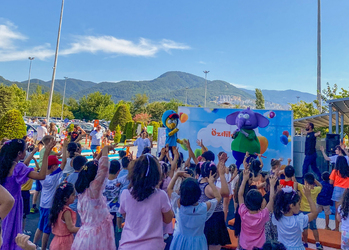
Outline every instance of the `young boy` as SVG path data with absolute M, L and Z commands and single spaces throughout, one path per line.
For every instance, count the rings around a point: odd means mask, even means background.
M 297 188 L 297 182 L 295 182 L 295 172 L 294 168 L 290 165 L 289 165 L 284 168 L 285 179 L 280 179 L 280 184 L 282 188 L 289 186 L 293 188 L 295 191 Z
M 56 155 L 52 155 L 48 157 L 48 168 L 47 175 L 45 180 L 40 181 L 42 186 L 42 192 L 40 204 L 40 217 L 38 227 L 35 234 L 33 243 L 37 244 L 42 235 L 42 250 L 46 250 L 48 243 L 49 238 L 51 231 L 51 227 L 49 221 L 50 210 L 52 206 L 54 194 L 56 189 L 59 184 L 59 179 L 63 176 L 63 172 L 66 162 L 67 154 L 66 156 L 68 141 L 65 139 L 63 147 L 63 159 L 61 163 L 58 159 Z M 60 169 L 58 166 L 61 164 Z
M 333 187 L 329 182 L 330 173 L 326 171 L 322 173 L 322 180 L 324 181 L 321 181 L 322 189 L 317 198 L 318 212 L 319 213 L 323 211 L 325 212 L 325 219 L 326 225 L 325 229 L 327 230 L 331 230 L 331 228 L 329 228 L 329 216 L 331 212 L 330 206 L 332 205 L 332 201 L 331 199 L 333 191 Z
M 120 205 L 118 199 L 119 201 L 119 195 L 120 187 L 117 186 L 117 178 L 120 171 L 121 166 L 118 160 L 112 160 L 110 163 L 109 175 L 107 181 L 105 189 L 103 193 L 103 194 L 107 199 L 107 204 L 110 212 L 113 216 L 113 220 L 114 230 L 115 232 L 117 221 L 117 212 L 119 211 L 119 207 Z
M 304 181 L 305 185 L 310 185 L 311 191 L 311 196 L 313 201 L 316 202 L 317 197 L 321 191 L 322 187 L 321 183 L 316 180 L 313 174 L 309 173 L 306 173 L 304 177 Z M 301 199 L 300 210 L 303 214 L 307 214 L 310 213 L 310 206 L 305 195 L 303 190 L 304 186 L 304 185 L 300 184 L 298 184 L 298 191 L 300 191 L 301 195 Z M 316 243 L 316 249 L 320 250 L 324 249 L 323 248 L 319 241 L 319 235 L 316 224 L 316 220 L 312 220 L 309 224 L 314 236 Z M 305 227 L 303 233 L 304 247 L 308 249 L 308 227 Z

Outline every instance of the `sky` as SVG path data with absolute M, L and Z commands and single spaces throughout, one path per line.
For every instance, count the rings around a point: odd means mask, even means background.
M 224 80 L 238 87 L 280 90 L 292 89 L 316 94 L 317 58 L 317 0 L 222 0 L 218 1 L 198 0 L 187 1 L 183 0 L 170 1 L 164 0 L 130 1 L 110 0 L 99 1 L 83 0 L 78 1 L 65 0 L 61 37 L 56 75 L 56 79 L 67 77 L 96 82 L 108 81 L 113 82 L 124 80 L 151 80 L 168 71 L 181 71 L 204 77 L 203 70 L 209 70 L 207 80 Z M 14 1 L 2 1 L 0 19 L 0 75 L 9 80 L 23 81 L 28 79 L 29 65 L 28 57 L 35 57 L 32 63 L 31 78 L 37 78 L 48 81 L 52 76 L 61 5 L 61 0 L 40 1 L 18 0 Z M 331 85 L 336 83 L 339 87 L 348 88 L 349 78 L 349 27 L 349 0 L 322 0 L 322 89 L 328 81 Z

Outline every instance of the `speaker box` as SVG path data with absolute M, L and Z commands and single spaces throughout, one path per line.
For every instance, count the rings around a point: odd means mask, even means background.
M 326 149 L 327 153 L 335 153 L 335 147 L 338 145 L 340 145 L 340 135 L 338 134 L 326 134 Z

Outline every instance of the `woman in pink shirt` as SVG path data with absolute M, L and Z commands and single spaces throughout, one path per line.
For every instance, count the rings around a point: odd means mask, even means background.
M 170 223 L 174 215 L 166 192 L 157 188 L 161 175 L 161 168 L 157 159 L 148 153 L 138 158 L 130 167 L 129 178 L 130 182 L 129 189 L 123 191 L 120 198 L 120 206 L 119 211 L 125 218 L 125 225 L 121 237 L 119 250 L 133 250 L 137 249 L 148 250 L 163 250 L 165 246 L 163 235 L 163 223 Z

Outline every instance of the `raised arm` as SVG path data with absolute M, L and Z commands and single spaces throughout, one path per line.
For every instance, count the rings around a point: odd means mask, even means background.
M 315 182 L 316 186 L 321 187 L 322 189 L 322 184 L 317 180 L 315 178 Z
M 262 167 L 263 169 L 264 164 L 262 160 L 262 154 L 258 154 L 258 158 L 261 164 L 260 166 L 262 170 Z
M 322 153 L 325 160 L 327 161 L 331 161 L 331 160 L 326 154 L 323 146 L 320 146 L 320 149 Z
M 173 150 L 174 158 L 172 162 L 171 163 L 171 168 L 169 172 L 169 177 L 172 178 L 174 174 L 174 173 L 177 169 L 177 163 L 179 158 L 179 154 L 177 148 L 173 147 L 172 150 Z
M 249 167 L 247 161 L 247 160 L 249 156 L 249 152 L 246 152 L 243 162 L 244 169 L 248 169 Z
M 167 193 L 170 199 L 171 197 L 171 196 L 174 191 L 173 189 L 178 178 L 180 177 L 184 177 L 186 178 L 191 176 L 184 171 L 177 171 L 176 173 L 171 180 L 167 189 Z
M 309 222 L 310 222 L 317 218 L 318 214 L 318 212 L 315 204 L 312 198 L 311 197 L 311 189 L 309 185 L 307 184 L 305 184 L 303 190 L 306 197 L 310 206 L 311 211 L 310 212 L 308 215 Z
M 53 148 L 56 144 L 56 142 L 53 138 L 49 144 L 48 144 L 43 157 L 40 172 L 32 171 L 28 174 L 28 177 L 35 180 L 44 180 L 46 177 L 48 166 L 48 158 Z
M 35 147 L 33 151 L 31 153 L 23 163 L 27 166 L 31 165 L 30 164 L 31 159 L 32 160 L 36 152 L 38 152 L 38 147 Z
M 221 187 L 220 192 L 221 196 L 225 197 L 229 197 L 230 193 L 227 181 L 226 182 L 225 174 L 226 170 L 225 163 L 226 162 L 228 158 L 226 153 L 224 153 L 219 156 L 219 160 L 218 167 L 217 165 L 219 175 L 221 182 Z
M 238 197 L 239 205 L 242 206 L 240 205 L 244 204 L 244 193 L 246 184 L 250 177 L 250 171 L 248 169 L 244 169 L 243 172 L 243 179 L 238 192 Z
M 62 161 L 60 168 L 62 169 L 62 172 L 64 170 L 67 162 L 67 147 L 69 143 L 69 142 L 66 138 L 63 143 L 63 147 L 62 152 L 63 152 Z
M 269 178 L 270 184 L 270 194 L 269 201 L 267 205 L 268 206 L 266 206 L 269 211 L 269 212 L 273 212 L 274 201 L 275 191 L 275 187 L 277 180 L 278 180 L 276 176 L 273 176 Z
M 209 178 L 206 177 L 210 187 L 211 187 L 213 195 L 217 201 L 218 204 L 221 201 L 222 197 L 220 193 L 214 183 L 215 179 L 214 176 L 216 175 L 211 175 L 211 172 Z M 206 202 L 207 207 L 207 211 L 209 211 L 211 207 L 211 202 L 207 201 L 209 202 Z
M 208 151 L 206 147 L 204 145 L 201 138 L 201 140 L 197 139 L 199 140 L 196 141 L 198 146 L 201 147 L 202 153 L 206 152 L 207 151 Z
M 184 141 L 183 139 L 185 146 L 186 144 L 187 150 L 188 148 L 189 157 L 192 158 L 195 164 L 198 164 L 199 162 L 196 157 L 194 153 L 191 148 L 190 143 L 190 141 L 185 139 Z

